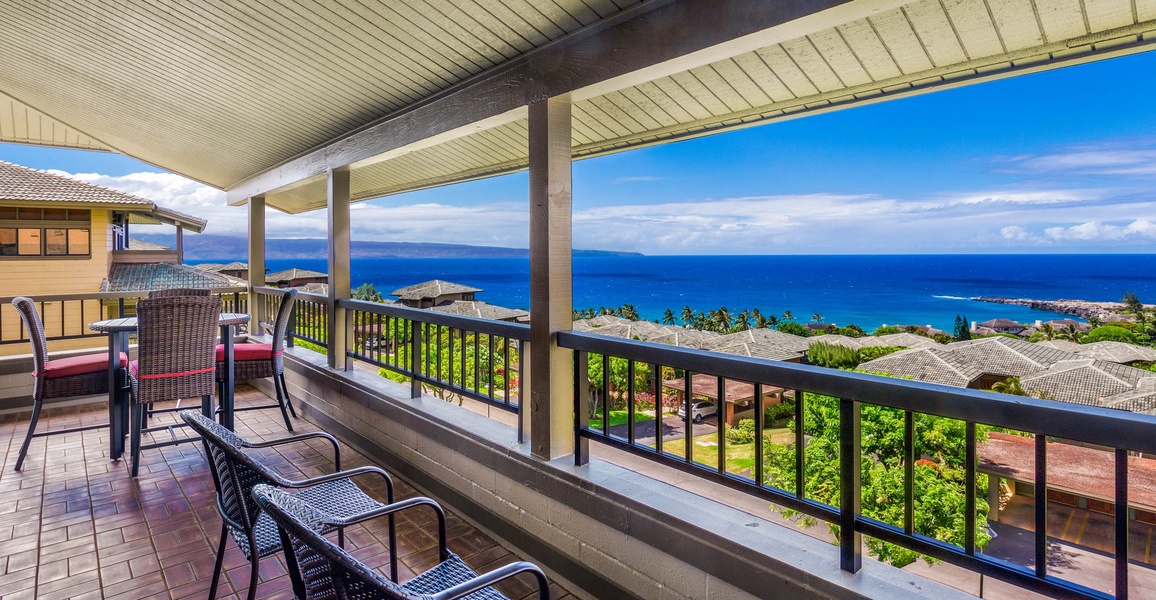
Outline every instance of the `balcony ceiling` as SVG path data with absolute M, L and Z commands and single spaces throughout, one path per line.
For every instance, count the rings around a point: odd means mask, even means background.
M 0 141 L 117 151 L 228 191 L 231 204 L 265 193 L 267 205 L 292 213 L 325 206 L 324 170 L 350 165 L 353 198 L 365 199 L 526 168 L 526 103 L 536 97 L 569 93 L 573 102 L 573 155 L 582 158 L 786 118 L 1150 49 L 1156 41 L 1156 0 L 869 0 L 767 3 L 754 0 L 554 0 L 548 3 L 519 0 L 244 1 L 202 4 L 125 0 L 118 4 L 52 0 L 6 7 L 0 20 Z

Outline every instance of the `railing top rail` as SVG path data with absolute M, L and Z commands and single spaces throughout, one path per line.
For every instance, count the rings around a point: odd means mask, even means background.
M 300 292 L 297 296 L 297 302 L 325 303 L 329 300 L 326 295 L 304 292 Z M 278 289 L 279 292 L 284 290 Z
M 255 293 L 268 295 L 279 294 L 285 291 L 281 288 L 279 288 L 268 286 L 254 286 L 253 290 Z
M 28 296 L 37 302 L 49 302 L 83 300 L 111 300 L 125 298 L 139 298 L 147 295 L 148 290 L 116 292 L 87 292 L 60 294 L 45 294 Z M 241 293 L 249 291 L 247 287 L 238 286 L 211 288 L 212 293 Z M 16 296 L 0 296 L 0 304 L 10 304 Z
M 765 360 L 571 331 L 559 333 L 559 345 L 571 349 L 667 366 L 742 381 L 764 383 L 889 407 L 1035 433 L 1103 446 L 1156 454 L 1156 416 L 1104 408 L 1037 399 L 800 364 Z
M 338 301 L 338 306 L 342 308 L 438 325 L 474 332 L 525 341 L 530 339 L 529 325 L 437 312 L 425 309 L 419 309 L 396 304 L 386 304 L 348 299 Z

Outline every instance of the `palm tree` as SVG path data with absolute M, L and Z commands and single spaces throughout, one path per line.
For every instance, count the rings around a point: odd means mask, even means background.
M 1053 325 L 1049 323 L 1045 323 L 1040 327 L 1038 331 L 1045 340 L 1053 340 L 1057 337 L 1057 333 Z
M 1068 324 L 1057 334 L 1057 338 L 1079 343 L 1080 332 L 1074 325 Z
M 821 324 L 824 320 L 822 316 L 818 313 L 814 313 L 812 316 L 812 322 Z
M 682 324 L 686 327 L 691 327 L 695 320 L 695 314 L 693 310 L 688 306 L 684 306 L 681 313 L 681 320 Z
M 619 310 L 619 316 L 630 320 L 637 321 L 639 320 L 639 315 L 634 305 L 630 304 L 624 304 Z
M 782 319 L 789 321 L 794 320 L 794 316 L 790 310 L 785 310 Z
M 662 318 L 661 322 L 666 325 L 671 326 L 675 324 L 676 320 L 674 314 L 671 309 L 666 309 Z
M 750 314 L 748 310 L 744 309 L 736 316 L 734 321 L 736 330 L 743 331 L 750 329 Z
M 1030 396 L 1022 387 L 1019 377 L 1009 377 L 1003 381 L 994 383 L 991 390 L 995 392 L 1020 396 Z
M 713 321 L 716 327 L 716 331 L 723 334 L 727 333 L 731 330 L 732 320 L 731 315 L 725 306 L 721 306 L 717 311 L 713 311 L 714 316 Z

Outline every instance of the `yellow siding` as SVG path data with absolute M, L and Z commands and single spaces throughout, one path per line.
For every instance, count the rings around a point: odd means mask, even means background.
M 109 210 L 92 210 L 90 248 L 93 255 L 86 259 L 22 260 L 0 260 L 0 298 L 21 295 L 38 296 L 60 294 L 99 292 L 102 280 L 107 276 L 111 241 Z M 42 317 L 48 337 L 86 333 L 87 322 L 102 320 L 100 303 L 96 300 L 87 300 L 84 305 L 82 320 L 79 301 L 67 301 L 63 323 L 61 313 L 61 302 L 49 302 L 42 308 Z M 10 304 L 4 303 L 0 308 L 0 339 L 7 342 L 21 336 L 22 325 L 18 314 Z M 88 340 L 66 340 L 50 343 L 50 350 L 61 350 L 105 345 L 102 337 Z M 29 353 L 30 349 L 27 343 L 0 345 L 0 356 Z

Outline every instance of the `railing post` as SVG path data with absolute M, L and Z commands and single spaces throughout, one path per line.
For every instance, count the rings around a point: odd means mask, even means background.
M 348 169 L 329 169 L 327 173 L 328 256 L 328 287 L 326 344 L 329 367 L 343 371 L 347 365 L 347 347 L 352 338 L 350 324 L 345 315 L 345 309 L 339 307 L 337 301 L 351 297 L 350 272 L 350 174 Z
M 855 526 L 857 518 L 861 511 L 861 416 L 860 403 L 849 399 L 840 399 L 840 511 L 839 528 L 841 569 L 853 573 L 858 572 L 862 566 L 861 537 Z
M 263 302 L 257 302 L 255 288 L 265 286 L 265 237 L 266 233 L 265 212 L 265 196 L 254 196 L 249 198 L 248 203 L 248 312 L 250 316 L 249 333 L 261 333 L 260 321 L 268 316 L 262 314 L 262 309 Z
M 589 373 L 588 366 L 589 354 L 583 351 L 574 351 L 575 366 L 574 389 L 575 431 L 575 448 L 574 457 L 576 466 L 586 465 L 589 461 L 589 440 L 582 435 L 581 431 L 587 428 L 589 424 L 589 414 L 583 405 L 590 394 L 589 377 L 583 375 Z
M 410 320 L 410 328 L 412 332 L 410 353 L 411 361 L 411 398 L 417 399 L 421 397 L 422 393 L 422 387 L 419 377 L 423 372 L 422 368 L 423 364 L 422 353 L 423 349 L 422 328 L 418 322 Z
M 568 97 L 538 99 L 529 105 L 529 193 L 531 317 L 530 328 L 530 361 L 521 368 L 528 367 L 532 378 L 529 393 L 531 452 L 535 458 L 550 460 L 573 452 L 574 403 L 569 397 L 573 393 L 574 363 L 569 351 L 558 346 L 556 332 L 572 328 L 571 121 L 571 105 Z

